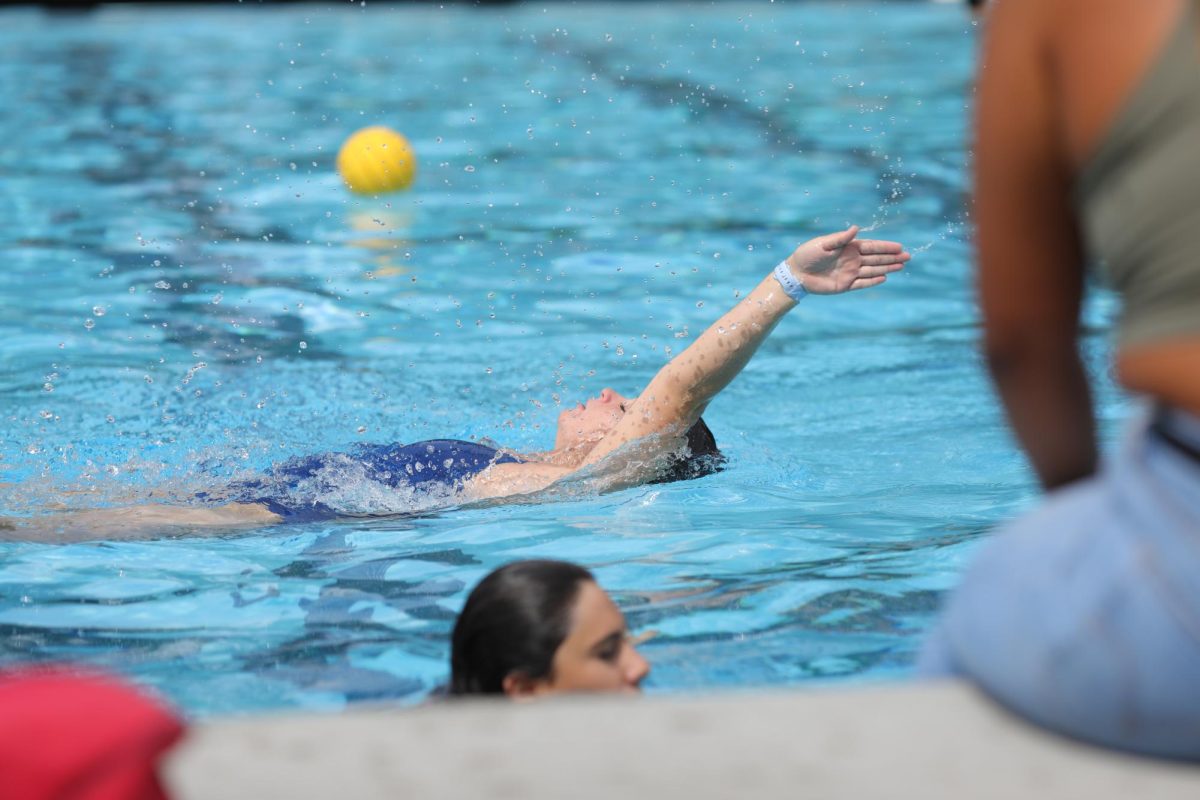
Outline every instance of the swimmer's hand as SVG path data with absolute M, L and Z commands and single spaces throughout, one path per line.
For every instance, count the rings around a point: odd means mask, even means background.
M 799 246 L 786 260 L 793 274 L 801 281 L 807 292 L 814 294 L 836 294 L 875 286 L 884 282 L 887 275 L 901 269 L 911 256 L 900 243 L 880 240 L 855 239 L 860 227 L 854 225 L 846 230 L 812 239 Z

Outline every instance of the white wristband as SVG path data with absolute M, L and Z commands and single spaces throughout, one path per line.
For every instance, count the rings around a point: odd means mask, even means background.
M 773 271 L 773 275 L 784 291 L 793 301 L 798 302 L 808 294 L 802 283 L 792 272 L 786 260 L 779 263 Z

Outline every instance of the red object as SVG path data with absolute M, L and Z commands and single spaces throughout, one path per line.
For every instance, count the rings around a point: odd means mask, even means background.
M 183 724 L 162 705 L 114 678 L 93 673 L 54 669 L 35 669 L 0 673 L 0 797 L 4 800 L 165 800 L 166 796 L 156 771 L 160 756 L 183 734 Z

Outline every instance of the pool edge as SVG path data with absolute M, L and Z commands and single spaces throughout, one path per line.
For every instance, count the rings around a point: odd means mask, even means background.
M 414 708 L 359 708 L 338 714 L 288 714 L 197 722 L 170 760 L 165 777 L 176 800 L 196 800 L 277 797 L 418 798 L 611 798 L 615 795 L 708 798 L 994 797 L 1092 798 L 1114 796 L 1189 798 L 1200 796 L 1200 767 L 1136 757 L 1091 747 L 1041 731 L 1013 717 L 965 684 L 941 682 L 837 689 L 644 698 L 578 697 L 516 705 L 500 701 L 455 702 Z

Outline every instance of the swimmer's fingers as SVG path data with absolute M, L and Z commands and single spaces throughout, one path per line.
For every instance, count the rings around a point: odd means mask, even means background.
M 831 252 L 839 250 L 852 242 L 860 229 L 858 225 L 851 225 L 850 227 L 842 231 L 822 237 L 819 239 L 822 248 L 826 251 Z
M 857 273 L 856 278 L 870 278 L 893 273 L 899 271 L 905 267 L 903 263 L 894 263 L 866 266 L 862 267 Z
M 905 252 L 893 253 L 873 255 L 862 255 L 859 262 L 864 266 L 878 266 L 894 264 L 901 265 L 905 263 L 911 259 L 911 254 Z
M 860 240 L 856 243 L 860 252 L 864 255 L 881 254 L 899 254 L 903 252 L 903 245 L 897 242 L 882 240 L 871 240 Z
M 853 291 L 867 288 L 879 285 L 886 281 L 886 276 L 882 275 L 875 277 L 862 277 L 858 278 L 852 283 L 847 291 Z
M 884 283 L 887 275 L 903 269 L 903 262 L 895 262 L 889 263 L 862 267 L 855 278 L 850 284 L 848 291 L 858 290 L 872 287 Z

